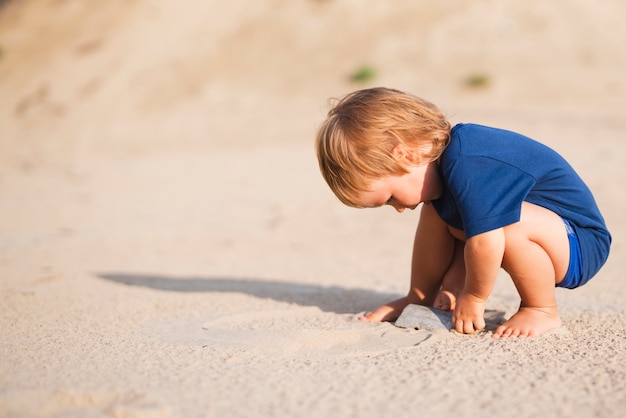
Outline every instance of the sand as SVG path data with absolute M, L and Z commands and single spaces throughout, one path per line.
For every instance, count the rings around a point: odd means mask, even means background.
M 428 1 L 284 0 L 250 2 L 123 0 L 93 3 L 76 0 L 12 0 L 0 5 L 0 417 L 387 417 L 392 416 L 621 417 L 626 407 L 626 282 L 623 278 L 626 170 L 626 53 L 625 4 L 617 0 L 598 2 Z M 609 262 L 589 284 L 575 291 L 556 290 L 564 327 L 538 339 L 492 340 L 488 331 L 474 336 L 359 322 L 356 314 L 403 294 L 407 290 L 411 245 L 419 211 L 396 214 L 392 209 L 358 210 L 343 207 L 329 191 L 318 172 L 312 142 L 330 99 L 355 89 L 376 85 L 400 88 L 433 100 L 456 122 L 475 122 L 516 130 L 556 148 L 572 163 L 593 191 L 615 238 Z M 490 328 L 514 313 L 519 299 L 507 275 L 502 272 L 487 306 Z M 365 65 L 375 69 L 374 79 L 350 82 L 350 76 Z

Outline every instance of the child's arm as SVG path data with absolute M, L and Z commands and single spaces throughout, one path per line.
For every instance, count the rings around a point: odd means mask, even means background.
M 471 333 L 485 328 L 484 313 L 486 301 L 494 286 L 497 275 L 502 263 L 504 253 L 505 241 L 503 228 L 500 228 L 471 237 L 466 241 L 464 253 L 466 272 L 465 286 L 457 302 L 453 317 L 453 326 L 458 332 Z

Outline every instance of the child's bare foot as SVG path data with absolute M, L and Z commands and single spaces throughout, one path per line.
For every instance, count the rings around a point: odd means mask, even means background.
M 558 328 L 562 324 L 556 307 L 550 308 L 520 307 L 519 311 L 503 324 L 496 329 L 493 334 L 493 338 L 510 337 L 531 337 L 538 336 L 552 329 Z
M 358 318 L 361 321 L 379 322 L 392 321 L 396 320 L 400 315 L 405 307 L 411 303 L 407 297 L 404 297 L 388 303 L 379 307 L 372 311 L 368 312 L 362 316 Z
M 433 304 L 433 307 L 441 310 L 448 311 L 454 311 L 456 303 L 457 295 L 459 294 L 448 290 L 441 289 L 438 293 Z

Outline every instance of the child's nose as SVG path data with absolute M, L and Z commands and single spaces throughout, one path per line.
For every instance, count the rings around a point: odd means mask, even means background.
M 397 212 L 402 213 L 405 209 L 405 207 L 396 203 L 391 205 L 396 209 Z
M 405 209 L 406 207 L 398 202 L 394 199 L 392 198 L 385 204 L 392 206 L 397 212 L 402 213 Z

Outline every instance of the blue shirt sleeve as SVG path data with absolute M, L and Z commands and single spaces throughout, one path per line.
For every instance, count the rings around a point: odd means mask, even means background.
M 521 203 L 537 181 L 529 174 L 511 165 L 492 158 L 473 156 L 455 160 L 449 167 L 445 176 L 454 180 L 448 182 L 449 192 L 457 207 L 461 222 L 467 238 L 520 221 Z

